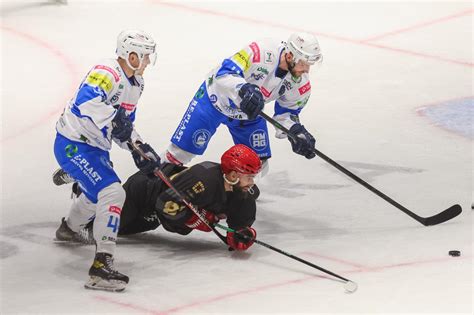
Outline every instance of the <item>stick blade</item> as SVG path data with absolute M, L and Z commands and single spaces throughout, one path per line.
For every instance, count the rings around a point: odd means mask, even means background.
M 462 211 L 462 207 L 458 204 L 456 204 L 441 212 L 433 216 L 425 218 L 422 223 L 426 226 L 436 225 L 447 221 L 459 215 Z

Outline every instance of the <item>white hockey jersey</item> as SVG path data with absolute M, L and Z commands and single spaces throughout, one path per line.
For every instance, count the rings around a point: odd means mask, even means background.
M 111 133 L 112 129 L 112 121 L 116 113 L 119 106 L 124 107 L 132 122 L 135 120 L 135 116 L 137 103 L 143 91 L 144 86 L 144 82 L 142 77 L 138 75 L 128 78 L 116 59 L 108 59 L 96 65 L 90 70 L 81 83 L 75 95 L 68 103 L 63 113 L 56 124 L 56 129 L 58 133 L 71 140 L 80 142 L 84 142 L 90 145 L 107 151 L 111 149 L 112 141 Z M 132 141 L 138 140 L 142 141 L 135 129 L 132 134 Z M 123 148 L 128 149 L 125 143 L 121 143 L 113 139 Z
M 257 42 L 253 42 L 229 58 L 224 60 L 221 65 L 211 71 L 206 82 L 207 91 L 212 104 L 221 112 L 231 118 L 242 120 L 248 119 L 247 115 L 240 110 L 238 105 L 242 101 L 237 92 L 244 83 L 251 83 L 259 86 L 264 97 L 265 103 L 275 101 L 275 110 L 274 119 L 287 128 L 299 121 L 299 114 L 308 101 L 311 91 L 311 86 L 308 74 L 304 74 L 299 78 L 294 78 L 289 71 L 282 77 L 277 76 L 277 71 L 284 48 L 284 42 L 266 39 Z M 279 139 L 287 136 L 278 130 L 276 135 Z

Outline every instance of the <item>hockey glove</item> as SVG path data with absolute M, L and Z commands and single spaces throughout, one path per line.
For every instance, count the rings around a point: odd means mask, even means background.
M 219 220 L 214 214 L 210 212 L 203 209 L 202 209 L 200 210 L 199 210 L 201 217 L 202 217 L 206 220 L 205 224 L 195 213 L 186 221 L 185 225 L 190 228 L 195 229 L 206 232 L 209 232 L 213 230 L 207 225 L 212 225 L 218 222 Z
M 264 100 L 261 92 L 258 86 L 254 84 L 247 83 L 241 86 L 239 91 L 239 95 L 242 100 L 240 104 L 240 109 L 247 115 L 249 120 L 254 120 L 259 114 L 263 110 L 264 104 Z
M 133 124 L 129 117 L 126 114 L 126 108 L 120 107 L 117 111 L 112 121 L 113 128 L 111 133 L 113 137 L 121 142 L 125 142 L 129 140 L 131 136 L 133 129 Z
M 288 140 L 290 141 L 292 148 L 293 152 L 304 156 L 308 159 L 312 159 L 316 156 L 315 149 L 315 138 L 305 129 L 303 125 L 296 123 L 289 129 L 289 133 L 295 137 L 288 136 Z
M 160 165 L 160 158 L 150 145 L 146 143 L 139 143 L 138 148 L 149 158 L 147 159 L 141 156 L 136 150 L 132 151 L 132 155 L 135 163 L 138 168 L 144 173 L 148 175 L 152 174 Z
M 227 242 L 230 247 L 234 249 L 239 251 L 243 251 L 249 248 L 254 242 L 256 238 L 256 230 L 251 227 L 247 227 L 241 229 L 236 232 L 238 233 L 231 232 L 227 232 Z

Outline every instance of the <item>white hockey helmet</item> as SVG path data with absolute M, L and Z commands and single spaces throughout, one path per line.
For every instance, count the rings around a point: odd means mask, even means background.
M 124 30 L 118 35 L 116 52 L 117 56 L 126 60 L 128 66 L 134 70 L 141 68 L 143 60 L 147 54 L 150 58 L 150 64 L 154 65 L 156 61 L 156 44 L 153 38 L 143 31 L 139 30 Z M 129 54 L 133 52 L 136 53 L 140 61 L 138 68 L 135 68 L 131 66 L 128 60 Z
M 307 33 L 294 33 L 290 35 L 290 36 L 286 44 L 286 51 L 292 53 L 294 57 L 295 63 L 301 60 L 311 65 L 322 62 L 322 55 L 318 40 L 316 38 L 314 35 Z

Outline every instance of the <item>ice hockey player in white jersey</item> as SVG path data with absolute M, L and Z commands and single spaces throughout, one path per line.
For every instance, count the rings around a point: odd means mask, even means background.
M 252 43 L 225 60 L 209 74 L 207 80 L 200 86 L 171 139 L 171 144 L 162 156 L 166 161 L 178 164 L 186 164 L 196 155 L 203 155 L 210 140 L 219 125 L 224 124 L 228 127 L 235 144 L 243 144 L 255 150 L 266 166 L 266 160 L 271 157 L 271 152 L 266 121 L 259 114 L 267 102 L 275 101 L 275 110 L 273 118 L 287 128 L 295 135 L 297 140 L 289 139 L 293 151 L 310 159 L 314 157 L 315 139 L 300 122 L 299 114 L 308 101 L 311 91 L 311 86 L 308 74 L 311 66 L 322 62 L 322 56 L 318 41 L 312 34 L 296 33 L 290 36 L 287 42 L 264 40 Z M 277 131 L 276 138 L 287 138 L 286 134 Z
M 160 164 L 160 159 L 150 145 L 144 143 L 134 127 L 134 123 L 137 103 L 142 93 L 144 86 L 142 75 L 148 65 L 156 60 L 156 43 L 151 37 L 142 31 L 128 30 L 120 33 L 117 40 L 116 59 L 108 59 L 92 67 L 81 83 L 74 97 L 70 100 L 56 125 L 57 134 L 54 145 L 55 156 L 61 168 L 61 172 L 65 172 L 78 183 L 83 193 L 74 201 L 67 218 L 63 220 L 55 235 L 58 240 L 69 240 L 89 222 L 94 219 L 93 235 L 97 246 L 94 260 L 89 270 L 90 280 L 85 284 L 86 288 L 116 291 L 123 291 L 130 278 L 115 269 L 113 263 L 115 245 L 120 222 L 120 213 L 126 197 L 119 178 L 113 169 L 109 154 L 112 144 L 112 140 L 125 149 L 132 151 L 126 144 L 129 139 L 137 143 L 141 149 L 150 158 L 146 160 L 136 153 L 131 153 L 138 168 L 147 173 L 152 173 Z

